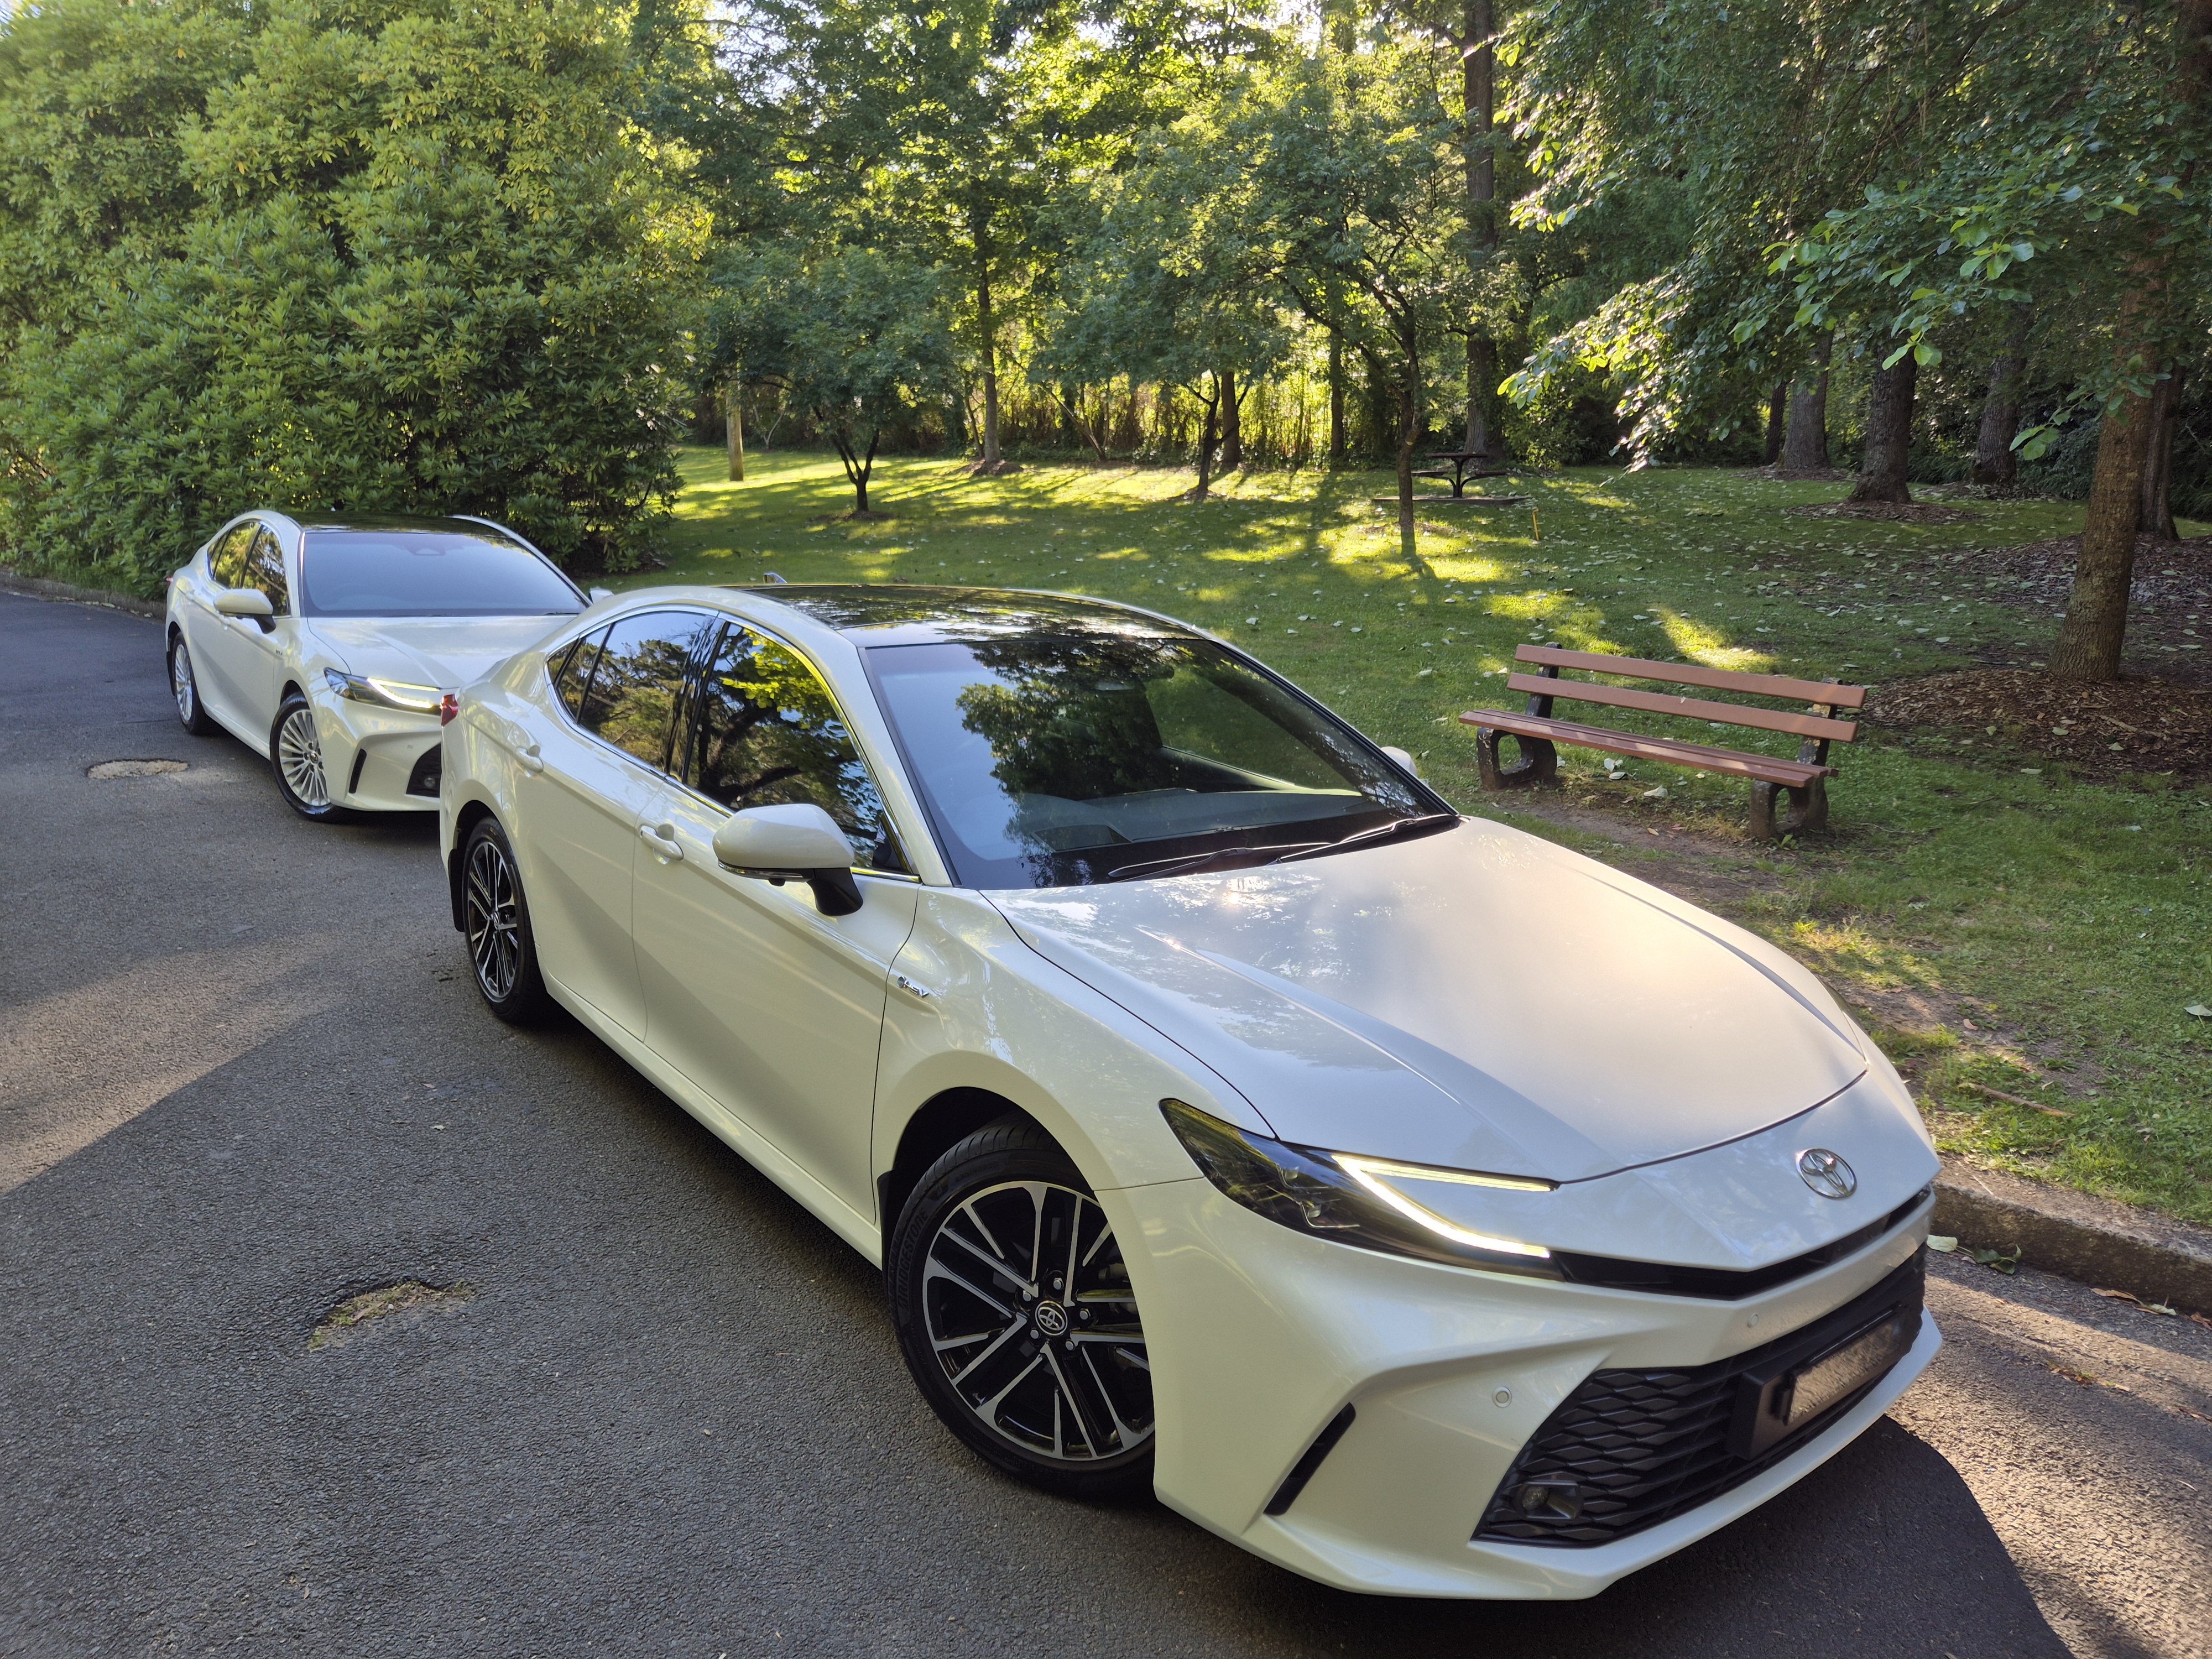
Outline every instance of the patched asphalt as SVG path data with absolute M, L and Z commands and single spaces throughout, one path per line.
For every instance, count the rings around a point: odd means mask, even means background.
M 429 821 L 334 828 L 298 821 L 241 744 L 185 735 L 169 706 L 157 624 L 114 611 L 0 595 L 0 1654 L 696 1655 L 1091 1650 L 1130 1655 L 1903 1656 L 2201 1655 L 2212 1620 L 2212 1333 L 2100 1301 L 2077 1285 L 1938 1262 L 1930 1301 L 1954 1340 L 1888 1420 L 1765 1509 L 1589 1603 L 1498 1605 L 1381 1600 L 1325 1590 L 1257 1561 L 1150 1502 L 1099 1509 L 1045 1498 L 987 1472 L 939 1428 L 907 1379 L 866 1264 L 577 1027 L 515 1035 L 480 1008 L 449 921 Z M 349 1296 L 406 1279 L 472 1287 L 465 1305 L 401 1315 L 311 1354 L 313 1328 Z M 87 769 L 112 759 L 181 759 L 184 772 L 93 780 Z

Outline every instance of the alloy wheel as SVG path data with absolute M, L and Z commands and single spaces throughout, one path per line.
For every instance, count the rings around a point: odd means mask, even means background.
M 179 637 L 171 650 L 169 661 L 173 696 L 180 719 L 189 728 L 194 724 L 197 705 L 197 690 L 188 649 Z
M 1120 1457 L 1147 1442 L 1153 1431 L 1152 1396 L 1146 1342 L 1125 1261 L 1104 1212 L 1091 1195 L 1058 1183 L 1028 1179 L 989 1186 L 973 1194 L 948 1214 L 932 1238 L 921 1278 L 925 1334 L 949 1385 L 988 1429 L 1030 1456 L 1074 1465 Z
M 474 969 L 483 994 L 495 1003 L 504 1002 L 514 991 L 521 963 L 521 943 L 514 871 L 502 848 L 489 836 L 478 839 L 470 851 L 465 874 L 465 933 Z
M 282 721 L 277 734 L 277 766 L 288 787 L 301 804 L 311 809 L 323 809 L 330 803 L 321 752 L 311 709 L 303 706 L 293 709 Z

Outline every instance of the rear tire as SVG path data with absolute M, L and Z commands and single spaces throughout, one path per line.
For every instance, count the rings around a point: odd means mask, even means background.
M 196 674 L 187 644 L 180 629 L 171 629 L 167 659 L 173 696 L 180 722 L 188 733 L 196 737 L 215 736 L 221 728 L 206 712 L 198 695 Z
M 900 1214 L 887 1260 L 886 1287 L 902 1353 L 926 1398 L 950 1430 L 986 1460 L 1025 1482 L 1065 1497 L 1106 1498 L 1149 1490 L 1153 1474 L 1154 1425 L 1147 1350 L 1126 1263 L 1102 1207 L 1066 1152 L 1031 1121 L 1015 1114 L 988 1125 L 948 1149 L 923 1175 Z
M 301 693 L 295 690 L 283 699 L 270 732 L 270 763 L 281 796 L 297 814 L 312 821 L 328 823 L 349 822 L 352 815 L 332 803 L 313 708 Z
M 511 1024 L 534 1024 L 547 1013 L 551 1005 L 537 959 L 526 904 L 512 848 L 497 822 L 486 817 L 472 826 L 461 853 L 464 930 L 477 988 L 495 1016 Z

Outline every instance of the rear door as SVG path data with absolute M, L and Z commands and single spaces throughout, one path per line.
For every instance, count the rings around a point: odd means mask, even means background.
M 526 775 L 516 806 L 522 832 L 518 841 L 535 940 L 544 971 L 565 988 L 629 1031 L 642 1034 L 646 1021 L 632 941 L 632 867 L 641 826 L 654 808 L 689 659 L 708 617 L 700 611 L 673 610 L 640 613 L 619 619 L 557 656 L 556 688 L 562 716 L 548 723 L 538 752 L 543 769 Z
M 862 1218 L 875 1214 L 869 1152 L 877 1061 L 890 963 L 914 926 L 918 890 L 878 789 L 824 682 L 807 660 L 785 643 L 733 623 L 725 628 L 702 665 L 696 704 L 648 811 L 647 834 L 637 837 L 634 933 L 651 1047 Z M 847 833 L 864 902 L 855 914 L 824 915 L 803 882 L 780 884 L 724 871 L 713 855 L 713 834 L 735 808 L 803 802 L 821 805 Z

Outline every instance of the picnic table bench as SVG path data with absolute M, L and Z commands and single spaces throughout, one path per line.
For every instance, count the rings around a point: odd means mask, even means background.
M 1451 481 L 1451 495 L 1454 499 L 1465 499 L 1464 488 L 1468 481 L 1510 476 L 1510 469 L 1479 467 L 1472 471 L 1468 470 L 1471 464 L 1492 459 L 1488 453 L 1468 451 L 1431 452 L 1426 458 L 1432 461 L 1445 461 L 1450 463 L 1449 468 L 1416 469 L 1412 476 L 1419 477 L 1449 477 Z
M 1528 693 L 1525 711 L 1475 710 L 1458 717 L 1477 729 L 1481 783 L 1489 790 L 1525 787 L 1556 780 L 1558 744 L 1565 744 L 1745 777 L 1751 782 L 1751 835 L 1761 839 L 1823 829 L 1827 820 L 1826 780 L 1838 772 L 1828 761 L 1829 743 L 1855 741 L 1856 721 L 1836 717 L 1838 710 L 1862 708 L 1868 693 L 1865 687 L 1524 645 L 1516 651 L 1516 660 L 1536 666 L 1536 674 L 1515 673 L 1507 679 L 1508 691 Z M 1553 702 L 1561 699 L 1796 735 L 1802 740 L 1795 761 L 1679 739 L 1621 732 L 1553 717 Z M 1559 678 L 1560 669 L 1806 702 L 1810 712 L 1801 713 Z M 1514 737 L 1520 756 L 1510 766 L 1501 759 L 1502 739 Z M 1777 817 L 1777 794 L 1787 798 L 1787 811 Z

